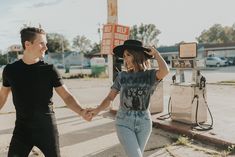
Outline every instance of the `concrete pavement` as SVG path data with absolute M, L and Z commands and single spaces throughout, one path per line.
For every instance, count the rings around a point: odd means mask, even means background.
M 198 131 L 192 130 L 190 125 L 186 125 L 182 123 L 171 121 L 171 119 L 165 120 L 157 120 L 156 118 L 163 114 L 167 113 L 167 104 L 169 96 L 172 72 L 164 81 L 164 112 L 162 113 L 153 115 L 152 117 L 156 131 L 153 131 L 150 140 L 146 149 L 145 156 L 170 156 L 169 151 L 177 154 L 176 150 L 186 150 L 182 152 L 193 152 L 194 156 L 200 156 L 195 151 L 185 147 L 172 145 L 168 151 L 165 147 L 173 142 L 166 132 L 159 130 L 159 128 L 174 133 L 187 135 L 190 137 L 201 140 L 217 146 L 223 146 L 225 151 L 228 145 L 235 144 L 235 134 L 234 105 L 235 99 L 234 95 L 235 91 L 235 85 L 219 85 L 218 82 L 235 79 L 234 73 L 229 72 L 229 73 L 213 71 L 203 72 L 207 80 L 207 92 L 208 104 L 212 112 L 214 120 L 214 125 L 212 130 L 202 132 Z M 112 119 L 99 116 L 94 119 L 90 124 L 86 122 L 69 110 L 65 108 L 63 108 L 64 104 L 59 97 L 55 94 L 54 99 L 56 107 L 56 113 L 59 131 L 60 131 L 61 151 L 64 157 L 81 157 L 85 156 L 106 157 L 123 157 L 125 156 L 117 139 Z M 65 82 L 71 91 L 79 100 L 84 107 L 95 106 L 99 104 L 109 90 L 110 84 L 107 79 L 73 79 L 71 80 L 65 80 Z M 0 112 L 0 157 L 5 157 L 14 124 L 15 115 L 13 106 L 10 98 L 9 98 L 6 105 Z M 186 72 L 186 76 L 191 75 Z M 165 139 L 160 139 L 165 136 Z
M 126 156 L 119 142 L 115 131 L 114 122 L 109 112 L 104 112 L 100 115 L 95 118 L 92 122 L 87 122 L 68 109 L 66 108 L 57 108 L 56 111 L 57 122 L 60 135 L 60 145 L 61 153 L 62 157 L 126 157 Z M 204 157 L 212 157 L 221 155 L 219 150 L 211 147 L 194 141 L 188 140 L 180 140 L 180 138 L 177 134 L 173 134 L 162 130 L 154 128 L 145 150 L 144 157 L 169 157 L 173 154 L 178 157 L 193 157 L 197 156 Z M 6 157 L 13 127 L 12 123 L 15 118 L 13 113 L 5 115 L 0 115 L 0 122 L 1 126 L 5 125 L 5 129 L 0 128 L 0 157 Z M 34 148 L 34 152 L 31 152 L 30 157 L 44 157 L 38 149 Z M 185 141 L 180 143 L 177 141 Z

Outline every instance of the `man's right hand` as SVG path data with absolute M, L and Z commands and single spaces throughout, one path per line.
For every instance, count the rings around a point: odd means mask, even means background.
M 89 109 L 89 111 L 92 115 L 92 117 L 94 117 L 98 115 L 100 111 L 98 108 L 97 106 L 97 108 Z
M 82 117 L 87 121 L 91 121 L 93 117 L 91 112 L 87 109 L 82 109 L 81 114 Z

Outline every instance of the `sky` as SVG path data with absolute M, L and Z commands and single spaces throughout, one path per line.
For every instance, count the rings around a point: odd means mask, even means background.
M 58 33 L 62 34 L 71 42 L 74 37 L 78 35 L 84 35 L 93 42 L 99 42 L 100 36 L 97 30 L 107 23 L 107 0 L 0 0 L 0 50 L 6 50 L 11 44 L 20 44 L 20 37 L 19 33 L 24 24 L 37 27 L 40 23 L 47 33 Z M 196 37 L 200 36 L 201 32 L 208 29 L 215 24 L 220 24 L 223 26 L 232 26 L 235 22 L 235 0 L 117 0 L 118 6 L 118 24 L 128 26 L 144 24 L 155 24 L 157 29 L 158 29 L 162 32 L 158 37 L 159 41 L 158 46 L 166 46 L 173 45 L 181 41 L 190 42 L 196 41 Z

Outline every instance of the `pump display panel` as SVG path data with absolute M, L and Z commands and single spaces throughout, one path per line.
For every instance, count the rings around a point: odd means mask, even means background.
M 181 43 L 179 46 L 179 58 L 184 59 L 196 58 L 197 56 L 197 43 L 195 42 L 191 42 L 193 43 Z

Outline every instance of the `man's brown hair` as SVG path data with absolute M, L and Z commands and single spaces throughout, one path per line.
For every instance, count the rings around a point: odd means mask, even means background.
M 35 39 L 38 33 L 39 34 L 46 34 L 44 30 L 42 28 L 30 27 L 25 27 L 27 28 L 23 28 L 20 32 L 21 36 L 21 43 L 23 47 L 24 50 L 25 48 L 25 41 L 29 41 L 29 42 L 33 43 L 33 42 Z

